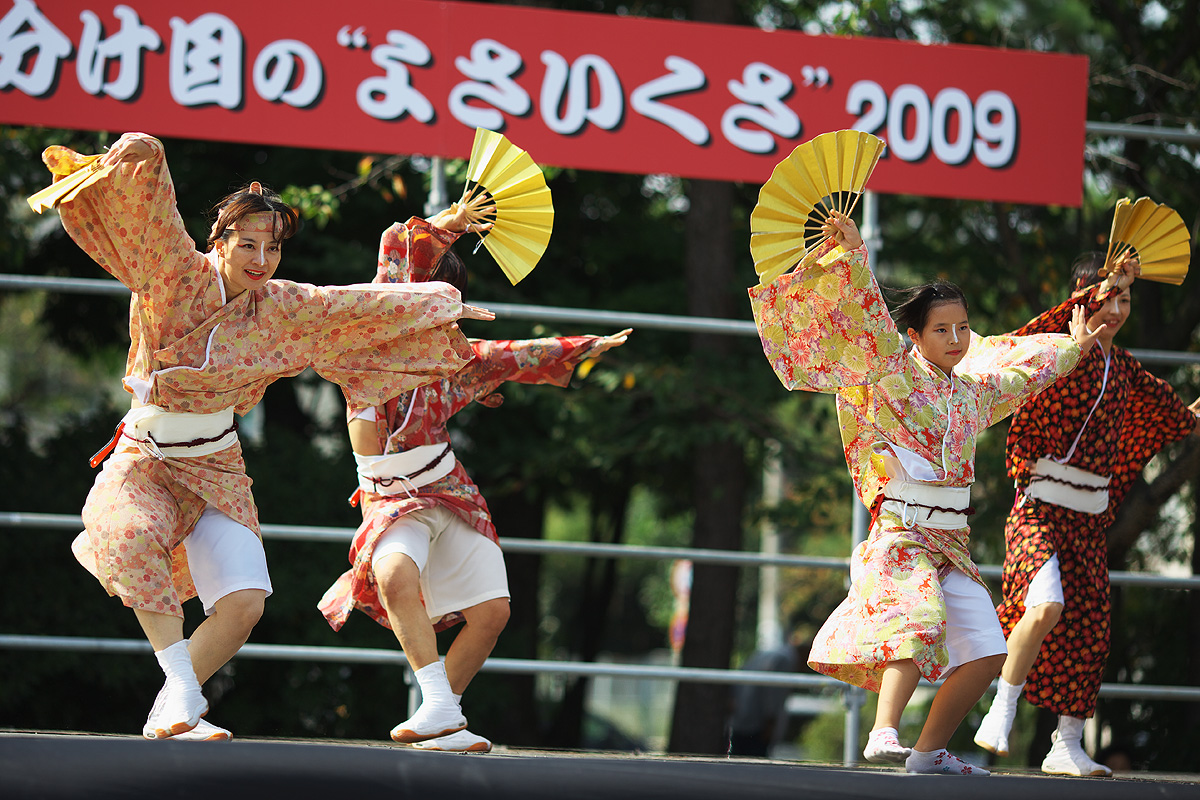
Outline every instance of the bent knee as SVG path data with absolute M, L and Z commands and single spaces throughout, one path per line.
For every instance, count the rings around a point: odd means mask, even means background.
M 223 616 L 232 624 L 247 631 L 251 630 L 261 619 L 264 612 L 266 592 L 258 589 L 247 589 L 234 592 L 218 600 L 215 605 L 214 612 Z
M 420 575 L 415 563 L 407 555 L 400 554 L 388 556 L 380 560 L 373 570 L 378 593 L 385 604 L 420 602 Z
M 475 625 L 488 630 L 497 636 L 505 628 L 510 616 L 510 603 L 508 598 L 497 598 L 480 604 L 469 611 L 466 615 L 468 624 Z
M 1025 615 L 1038 628 L 1047 632 L 1055 627 L 1061 618 L 1064 606 L 1060 603 L 1048 602 L 1026 609 Z

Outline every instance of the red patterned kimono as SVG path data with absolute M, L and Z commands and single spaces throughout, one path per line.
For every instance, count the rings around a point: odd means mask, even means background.
M 130 309 L 130 346 L 124 384 L 140 403 L 169 411 L 208 414 L 231 409 L 243 416 L 260 400 L 268 384 L 310 368 L 342 387 L 349 403 L 366 406 L 458 370 L 472 356 L 467 341 L 455 325 L 463 307 L 457 290 L 447 284 L 323 287 L 277 280 L 228 300 L 213 254 L 198 253 L 180 217 L 161 142 L 145 137 L 154 154 L 141 163 L 125 163 L 59 209 L 64 228 L 83 250 L 133 292 Z M 209 503 L 257 534 L 258 518 L 239 442 L 207 456 L 155 458 L 123 439 L 95 482 L 82 511 L 86 530 L 72 544 L 77 560 L 128 606 L 182 617 L 181 603 L 195 594 L 182 544 Z M 53 147 L 43 157 L 56 174 L 69 174 L 80 156 L 67 148 Z
M 1060 715 L 1084 718 L 1092 717 L 1110 645 L 1110 601 L 1105 532 L 1142 468 L 1162 447 L 1189 434 L 1196 427 L 1196 418 L 1166 382 L 1150 374 L 1126 351 L 1113 345 L 1105 384 L 1105 354 L 1098 344 L 1086 354 L 1074 372 L 1055 383 L 1014 415 L 1007 441 L 1007 466 L 1019 489 L 1007 521 L 1003 587 L 1004 601 L 997 610 L 1007 637 L 1025 612 L 1024 599 L 1032 578 L 1053 554 L 1058 553 L 1064 601 L 1062 618 L 1045 640 L 1026 682 L 1024 694 L 1031 703 Z M 1041 456 L 1062 459 L 1080 436 L 1068 464 L 1110 478 L 1108 509 L 1100 514 L 1083 513 L 1024 496 L 1033 466 Z M 1090 318 L 1102 305 L 1093 285 L 1015 331 L 1019 335 L 1066 331 L 1073 306 L 1085 303 Z
M 493 392 L 505 382 L 567 386 L 576 364 L 586 358 L 601 336 L 576 336 L 530 340 L 471 341 L 474 357 L 459 373 L 393 399 L 376 409 L 376 428 L 381 452 L 385 455 L 424 445 L 450 442 L 447 423 L 454 414 L 476 401 L 493 408 L 501 404 L 503 398 Z M 482 495 L 459 461 L 448 476 L 419 488 L 413 496 L 361 492 L 363 520 L 353 539 L 349 554 L 350 568 L 327 591 L 317 606 L 335 630 L 339 630 L 356 606 L 389 629 L 388 617 L 377 594 L 372 563 L 375 545 L 396 519 L 415 511 L 442 505 L 496 543 L 499 539 Z M 427 280 L 434 264 L 457 235 L 411 219 L 407 229 L 397 223 L 382 234 L 376 282 Z M 443 616 L 435 627 L 441 631 L 463 620 L 457 611 Z

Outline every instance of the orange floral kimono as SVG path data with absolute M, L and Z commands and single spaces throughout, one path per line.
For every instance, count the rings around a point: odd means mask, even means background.
M 1074 368 L 1080 349 L 1068 335 L 972 337 L 969 352 L 950 377 L 923 359 L 915 348 L 907 352 L 867 263 L 865 246 L 846 253 L 830 245 L 769 285 L 750 288 L 751 305 L 768 360 L 786 388 L 835 393 L 846 458 L 857 494 L 873 515 L 870 537 L 852 554 L 854 579 L 848 596 L 819 631 L 809 658 L 812 669 L 877 692 L 884 664 L 912 657 L 928 680 L 939 679 L 949 662 L 945 642 L 946 612 L 939 579 L 955 568 L 983 584 L 968 551 L 969 528 L 942 530 L 910 524 L 881 507 L 885 488 L 893 478 L 952 488 L 973 484 L 977 432 L 1009 416 L 1019 405 Z
M 212 254 L 198 253 L 182 222 L 161 142 L 147 138 L 155 153 L 142 163 L 119 165 L 108 178 L 88 188 L 59 210 L 66 231 L 93 259 L 131 290 L 130 344 L 124 386 L 142 403 L 174 412 L 213 413 L 230 409 L 243 416 L 262 398 L 267 384 L 310 368 L 342 387 L 349 404 L 368 406 L 456 371 L 474 355 L 454 324 L 463 309 L 457 290 L 447 284 L 326 287 L 277 280 L 228 300 Z M 72 543 L 75 556 L 107 589 L 131 607 L 182 617 L 181 603 L 195 594 L 182 544 L 208 503 L 258 533 L 258 518 L 239 444 L 199 457 L 155 457 L 123 438 L 101 472 L 82 510 L 86 530 Z M 56 146 L 43 156 L 53 173 L 68 174 L 79 154 Z

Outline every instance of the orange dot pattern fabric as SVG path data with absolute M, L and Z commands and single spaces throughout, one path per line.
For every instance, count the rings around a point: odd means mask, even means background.
M 458 291 L 446 283 L 328 287 L 272 279 L 262 288 L 227 298 L 214 253 L 198 253 L 182 222 L 161 142 L 141 134 L 153 155 L 141 162 L 120 164 L 111 174 L 59 208 L 65 230 L 90 257 L 132 291 L 125 388 L 141 402 L 173 412 L 212 413 L 231 408 L 243 415 L 258 403 L 270 382 L 310 369 L 342 387 L 348 403 L 368 406 L 457 371 L 474 356 L 467 340 L 455 325 L 463 310 Z M 258 517 L 239 443 L 204 457 L 152 458 L 124 440 L 98 477 L 82 509 L 86 530 L 72 543 L 75 556 L 106 588 L 131 607 L 182 617 L 181 603 L 195 594 L 181 543 L 209 504 L 257 533 Z M 53 173 L 68 173 L 80 156 L 66 148 L 52 147 L 42 157 Z
M 1128 351 L 1112 346 L 1105 378 L 1105 355 L 1098 344 L 1083 356 L 1077 369 L 1036 397 L 1014 415 L 1007 441 L 1007 468 L 1019 488 L 1005 527 L 1006 551 L 1002 582 L 1004 600 L 996 609 L 1007 637 L 1025 612 L 1024 600 L 1032 578 L 1053 554 L 1058 554 L 1064 600 L 1062 619 L 1045 639 L 1023 690 L 1030 703 L 1060 715 L 1087 718 L 1093 716 L 1111 640 L 1111 613 L 1106 531 L 1144 466 L 1162 447 L 1191 433 L 1197 420 L 1167 383 L 1147 372 Z M 1071 453 L 1066 463 L 1110 478 L 1108 510 L 1100 514 L 1087 514 L 1024 496 L 1023 492 L 1038 457 L 1064 458 Z M 1090 317 L 1100 308 L 1099 287 L 1086 288 L 1015 332 L 1020 335 L 1066 331 L 1072 308 L 1083 303 Z

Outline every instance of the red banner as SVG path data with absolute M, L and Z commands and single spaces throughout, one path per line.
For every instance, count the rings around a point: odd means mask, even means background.
M 110 131 L 141 130 L 155 135 L 360 151 L 467 157 L 476 125 L 500 131 L 543 164 L 583 169 L 762 183 L 794 146 L 826 131 L 855 127 L 880 135 L 889 145 L 868 186 L 879 192 L 1077 206 L 1081 202 L 1087 78 L 1087 58 L 964 46 L 931 46 L 887 40 L 812 36 L 794 32 L 481 4 L 380 0 L 312 6 L 215 0 L 130 0 L 115 6 L 91 0 L 12 0 L 0 23 L 0 122 Z

